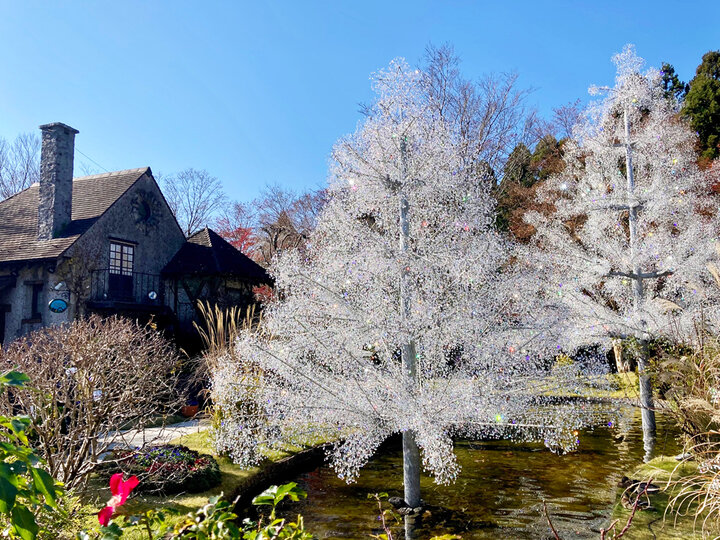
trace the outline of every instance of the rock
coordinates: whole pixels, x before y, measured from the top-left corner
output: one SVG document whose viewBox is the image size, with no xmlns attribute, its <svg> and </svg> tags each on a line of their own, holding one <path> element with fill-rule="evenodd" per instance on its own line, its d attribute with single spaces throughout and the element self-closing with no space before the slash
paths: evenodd
<svg viewBox="0 0 720 540">
<path fill-rule="evenodd" d="M 408 507 L 407 503 L 401 498 L 399 497 L 392 497 L 388 498 L 388 503 L 390 503 L 394 508 L 398 509 Z"/>
<path fill-rule="evenodd" d="M 634 497 L 630 496 L 626 493 L 621 497 L 621 503 L 626 509 L 631 510 L 634 506 L 636 502 L 638 495 Z M 654 511 L 656 507 L 653 507 L 648 499 L 644 498 L 640 498 L 639 502 L 637 502 L 637 509 L 640 511 Z"/>
<path fill-rule="evenodd" d="M 674 455 L 674 459 L 677 461 L 689 461 L 693 460 L 694 456 L 690 453 L 682 453 L 675 456 Z"/>
<path fill-rule="evenodd" d="M 636 493 L 640 493 L 647 492 L 648 494 L 652 493 L 656 493 L 660 491 L 660 488 L 654 484 L 645 482 L 639 482 L 635 489 Z"/>
<path fill-rule="evenodd" d="M 634 479 L 631 479 L 625 476 L 624 475 L 618 485 L 623 488 L 627 491 L 633 493 L 643 493 L 647 489 L 647 493 L 656 493 L 660 491 L 660 488 L 654 484 Z"/>
</svg>

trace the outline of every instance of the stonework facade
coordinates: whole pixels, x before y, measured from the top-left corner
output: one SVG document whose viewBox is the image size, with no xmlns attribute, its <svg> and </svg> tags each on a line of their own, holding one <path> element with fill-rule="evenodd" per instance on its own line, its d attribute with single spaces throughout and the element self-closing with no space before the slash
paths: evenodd
<svg viewBox="0 0 720 540">
<path fill-rule="evenodd" d="M 127 170 L 72 179 L 74 137 L 77 131 L 62 123 L 42 125 L 41 182 L 0 203 L 0 342 L 6 343 L 39 328 L 70 321 L 89 312 L 123 315 L 175 324 L 188 314 L 179 313 L 178 306 L 187 301 L 185 293 L 177 284 L 196 277 L 194 258 L 212 258 L 220 245 L 224 265 L 201 269 L 204 278 L 223 271 L 222 279 L 232 278 L 251 288 L 253 284 L 268 283 L 267 273 L 223 240 L 216 240 L 216 246 L 207 253 L 198 253 L 193 238 L 186 240 L 149 168 Z M 172 275 L 166 275 L 165 270 L 172 260 Z M 182 263 L 178 272 L 178 260 Z"/>
</svg>

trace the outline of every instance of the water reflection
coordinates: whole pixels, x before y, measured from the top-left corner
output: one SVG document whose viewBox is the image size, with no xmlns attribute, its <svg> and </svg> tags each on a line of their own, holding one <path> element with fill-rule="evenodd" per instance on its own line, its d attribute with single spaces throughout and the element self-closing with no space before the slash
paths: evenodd
<svg viewBox="0 0 720 540">
<path fill-rule="evenodd" d="M 428 477 L 422 480 L 423 499 L 427 502 L 427 512 L 414 520 L 412 539 L 419 540 L 442 534 L 455 533 L 467 538 L 501 538 L 534 539 L 547 537 L 549 532 L 542 510 L 542 500 L 546 501 L 555 526 L 563 538 L 597 538 L 600 528 L 607 525 L 613 502 L 620 489 L 616 486 L 625 472 L 642 462 L 649 448 L 643 444 L 639 413 L 628 427 L 602 427 L 581 434 L 579 451 L 562 456 L 554 455 L 541 445 L 512 443 L 505 441 L 459 441 L 456 450 L 462 472 L 457 482 L 450 486 L 436 486 Z M 367 499 L 368 493 L 387 492 L 392 496 L 402 496 L 402 470 L 400 442 L 389 446 L 366 466 L 355 485 L 347 485 L 338 479 L 331 468 L 323 467 L 294 479 L 308 492 L 308 499 L 292 506 L 288 511 L 304 514 L 306 527 L 320 538 L 363 538 L 382 532 L 375 501 Z M 664 419 L 658 417 L 657 453 L 668 455 L 680 452 L 675 436 Z M 397 524 L 392 530 L 396 540 L 408 537 L 410 522 Z"/>
</svg>

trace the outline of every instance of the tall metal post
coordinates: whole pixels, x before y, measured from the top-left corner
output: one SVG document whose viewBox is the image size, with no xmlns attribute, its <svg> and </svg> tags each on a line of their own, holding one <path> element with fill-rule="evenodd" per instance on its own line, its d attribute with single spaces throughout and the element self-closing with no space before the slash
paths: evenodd
<svg viewBox="0 0 720 540">
<path fill-rule="evenodd" d="M 411 507 L 420 507 L 420 455 L 413 431 L 408 430 L 403 433 L 403 463 L 404 497 L 406 503 Z M 400 250 L 403 255 L 407 253 L 409 244 L 409 206 L 405 192 L 405 186 L 407 159 L 407 149 L 405 135 L 400 142 L 401 163 L 400 168 L 400 201 L 399 205 L 400 219 Z M 416 352 L 414 340 L 410 339 L 407 343 L 403 344 L 401 348 L 402 373 L 405 390 L 411 395 L 415 393 L 417 386 L 417 375 Z M 410 316 L 411 302 L 411 288 L 410 277 L 407 266 L 403 265 L 401 272 L 400 287 L 400 307 L 402 322 L 406 323 Z"/>
<path fill-rule="evenodd" d="M 626 162 L 627 194 L 629 210 L 629 240 L 630 256 L 633 267 L 632 272 L 634 276 L 633 283 L 633 306 L 636 314 L 641 307 L 644 295 L 642 279 L 637 250 L 637 205 L 632 202 L 634 198 L 634 174 L 632 160 L 632 148 L 628 110 L 626 105 L 624 111 L 624 123 Z M 638 362 L 641 413 L 646 461 L 652 458 L 656 433 L 656 426 L 651 381 L 647 372 L 648 366 L 648 352 L 645 328 L 637 329 L 635 334 L 640 346 L 640 354 Z"/>
</svg>

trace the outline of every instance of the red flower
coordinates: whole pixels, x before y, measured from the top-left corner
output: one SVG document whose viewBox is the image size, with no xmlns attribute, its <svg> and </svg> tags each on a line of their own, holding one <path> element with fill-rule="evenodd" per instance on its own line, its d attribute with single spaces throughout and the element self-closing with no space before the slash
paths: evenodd
<svg viewBox="0 0 720 540">
<path fill-rule="evenodd" d="M 140 483 L 136 476 L 131 476 L 127 481 L 123 481 L 123 473 L 115 473 L 110 479 L 110 486 L 112 497 L 107 504 L 98 514 L 99 523 L 103 526 L 107 526 L 112 516 L 118 507 L 124 504 L 132 490 Z"/>
</svg>

